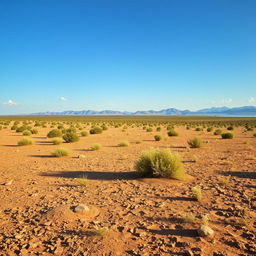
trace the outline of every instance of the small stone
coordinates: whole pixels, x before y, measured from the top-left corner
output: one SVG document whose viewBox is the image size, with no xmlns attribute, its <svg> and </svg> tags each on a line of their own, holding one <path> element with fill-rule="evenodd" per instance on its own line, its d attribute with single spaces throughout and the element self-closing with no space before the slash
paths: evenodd
<svg viewBox="0 0 256 256">
<path fill-rule="evenodd" d="M 74 212 L 78 213 L 82 213 L 87 212 L 90 210 L 88 206 L 84 204 L 80 204 L 76 206 L 74 210 Z"/>
<path fill-rule="evenodd" d="M 200 236 L 204 237 L 208 236 L 212 237 L 214 235 L 214 231 L 208 226 L 204 225 L 201 225 L 201 226 L 197 231 Z"/>
<path fill-rule="evenodd" d="M 13 180 L 10 180 L 6 182 L 3 184 L 7 186 L 12 184 L 13 182 Z"/>
</svg>

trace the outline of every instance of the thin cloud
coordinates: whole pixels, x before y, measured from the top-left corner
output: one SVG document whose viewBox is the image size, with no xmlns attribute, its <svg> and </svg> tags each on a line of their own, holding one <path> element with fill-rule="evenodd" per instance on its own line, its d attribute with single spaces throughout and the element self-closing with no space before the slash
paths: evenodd
<svg viewBox="0 0 256 256">
<path fill-rule="evenodd" d="M 255 103 L 256 101 L 254 97 L 250 97 L 248 100 L 249 103 Z"/>
<path fill-rule="evenodd" d="M 227 104 L 231 103 L 233 101 L 230 97 L 229 99 L 224 99 L 223 98 L 222 103 Z"/>
<path fill-rule="evenodd" d="M 3 105 L 16 106 L 17 104 L 17 103 L 13 101 L 11 99 L 6 102 L 2 104 L 5 104 Z"/>
<path fill-rule="evenodd" d="M 68 99 L 64 97 L 60 97 L 59 100 L 62 101 L 67 101 Z"/>
</svg>

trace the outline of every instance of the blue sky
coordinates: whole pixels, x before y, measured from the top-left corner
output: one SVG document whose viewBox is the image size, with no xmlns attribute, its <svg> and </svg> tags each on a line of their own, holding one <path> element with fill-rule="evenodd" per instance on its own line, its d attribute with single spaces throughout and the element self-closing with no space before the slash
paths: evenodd
<svg viewBox="0 0 256 256">
<path fill-rule="evenodd" d="M 256 104 L 256 0 L 250 0 L 103 0 L 29 0 L 0 0 L 0 114 L 18 114 L 45 111 L 79 110 L 86 109 L 101 110 L 105 109 L 135 111 L 134 110 L 160 109 L 172 107 L 191 110 L 225 105 L 229 107 Z"/>
</svg>

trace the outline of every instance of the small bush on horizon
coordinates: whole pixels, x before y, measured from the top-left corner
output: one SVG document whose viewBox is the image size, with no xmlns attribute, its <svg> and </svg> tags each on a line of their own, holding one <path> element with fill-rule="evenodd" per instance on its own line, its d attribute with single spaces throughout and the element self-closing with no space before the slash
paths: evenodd
<svg viewBox="0 0 256 256">
<path fill-rule="evenodd" d="M 103 130 L 101 127 L 96 126 L 96 127 L 91 128 L 90 133 L 91 134 L 101 134 Z"/>
<path fill-rule="evenodd" d="M 155 141 L 161 141 L 162 139 L 161 135 L 155 135 L 154 137 Z"/>
<path fill-rule="evenodd" d="M 230 132 L 226 133 L 221 134 L 222 139 L 233 139 L 233 134 Z"/>
<path fill-rule="evenodd" d="M 181 180 L 185 179 L 186 175 L 183 164 L 179 155 L 170 151 L 169 149 L 159 150 L 160 149 L 151 148 L 150 150 L 144 151 L 135 165 L 135 168 L 140 175 L 144 177 L 160 177 L 176 179 Z"/>
<path fill-rule="evenodd" d="M 32 131 L 27 130 L 23 131 L 22 135 L 23 133 L 23 136 L 29 136 L 33 133 L 30 132 Z"/>
<path fill-rule="evenodd" d="M 64 141 L 62 140 L 64 139 L 60 138 L 57 137 L 53 139 L 52 142 L 54 145 L 58 145 L 62 143 Z"/>
<path fill-rule="evenodd" d="M 48 138 L 61 137 L 62 135 L 62 134 L 61 130 L 57 129 L 52 129 L 54 130 L 49 131 L 47 135 Z"/>
<path fill-rule="evenodd" d="M 218 129 L 214 131 L 214 135 L 221 135 L 222 134 L 222 130 Z"/>
<path fill-rule="evenodd" d="M 172 128 L 168 131 L 167 135 L 168 133 L 168 136 L 178 136 L 178 132 L 177 132 Z"/>
<path fill-rule="evenodd" d="M 89 136 L 89 132 L 87 131 L 82 131 L 81 134 L 81 136 L 86 137 L 84 136 Z"/>
<path fill-rule="evenodd" d="M 67 133 L 63 135 L 63 138 L 66 143 L 71 143 L 79 141 L 79 136 L 75 133 L 70 133 L 72 132 L 68 133 Z"/>
</svg>

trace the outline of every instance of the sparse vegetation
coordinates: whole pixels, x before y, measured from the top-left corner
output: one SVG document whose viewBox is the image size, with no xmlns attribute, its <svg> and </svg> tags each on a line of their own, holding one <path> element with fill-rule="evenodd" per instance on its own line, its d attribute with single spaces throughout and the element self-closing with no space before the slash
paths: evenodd
<svg viewBox="0 0 256 256">
<path fill-rule="evenodd" d="M 54 145 L 58 145 L 62 143 L 63 142 L 62 138 L 54 138 L 52 141 L 52 142 Z"/>
<path fill-rule="evenodd" d="M 93 144 L 92 144 L 90 148 L 90 149 L 94 151 L 99 150 L 102 148 L 101 144 L 97 143 Z"/>
<path fill-rule="evenodd" d="M 155 141 L 161 141 L 162 139 L 163 138 L 159 135 L 155 135 L 154 137 Z"/>
<path fill-rule="evenodd" d="M 103 131 L 104 130 L 100 127 L 94 127 L 90 130 L 90 134 L 101 134 Z"/>
<path fill-rule="evenodd" d="M 187 142 L 190 147 L 193 148 L 201 148 L 203 145 L 203 143 L 201 139 L 197 137 L 194 138 L 187 141 L 189 142 Z"/>
<path fill-rule="evenodd" d="M 196 187 L 192 187 L 192 191 L 193 199 L 194 197 L 197 201 L 201 201 L 202 199 L 202 195 L 201 188 L 198 186 L 194 186 Z"/>
<path fill-rule="evenodd" d="M 119 143 L 118 146 L 121 147 L 127 147 L 131 144 L 127 141 L 123 141 Z"/>
<path fill-rule="evenodd" d="M 61 137 L 62 135 L 62 134 L 61 130 L 55 129 L 54 129 L 50 131 L 47 135 L 48 138 Z"/>
<path fill-rule="evenodd" d="M 178 136 L 178 131 L 177 133 L 174 129 L 170 129 L 167 134 L 169 135 L 167 136 Z"/>
<path fill-rule="evenodd" d="M 21 146 L 32 145 L 33 143 L 32 139 L 28 137 L 26 137 L 22 138 L 22 139 L 18 141 L 18 145 Z"/>
<path fill-rule="evenodd" d="M 171 152 L 169 149 L 161 150 L 152 148 L 148 150 L 143 152 L 140 158 L 136 163 L 135 167 L 137 171 L 141 176 L 148 177 L 158 177 L 171 178 L 180 180 L 184 180 L 186 175 L 185 173 L 183 164 L 179 155 L 176 153 Z"/>
<path fill-rule="evenodd" d="M 67 156 L 71 154 L 71 151 L 69 149 L 65 148 L 57 148 L 56 150 L 52 152 L 52 156 L 57 157 L 62 157 Z"/>
<path fill-rule="evenodd" d="M 233 134 L 229 132 L 227 133 L 225 133 L 221 134 L 222 139 L 233 139 Z"/>
<path fill-rule="evenodd" d="M 71 143 L 79 141 L 79 137 L 76 133 L 70 132 L 69 132 L 63 135 L 64 142 L 65 141 L 67 143 Z"/>
</svg>

